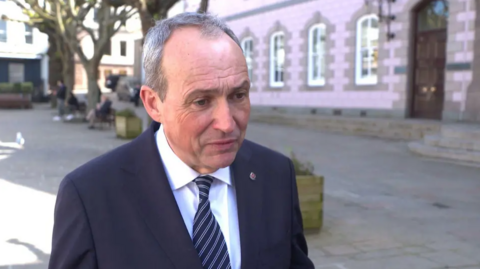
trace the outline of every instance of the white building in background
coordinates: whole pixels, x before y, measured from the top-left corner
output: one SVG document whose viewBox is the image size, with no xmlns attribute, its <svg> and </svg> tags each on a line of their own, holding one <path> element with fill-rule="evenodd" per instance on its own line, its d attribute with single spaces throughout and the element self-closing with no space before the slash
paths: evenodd
<svg viewBox="0 0 480 269">
<path fill-rule="evenodd" d="M 48 91 L 48 56 L 46 55 L 48 48 L 48 36 L 37 29 L 29 26 L 21 22 L 11 21 L 14 20 L 24 21 L 29 18 L 21 12 L 23 11 L 13 1 L 0 0 L 0 18 L 7 15 L 9 21 L 0 19 L 0 83 L 11 82 L 11 83 L 20 82 L 32 82 L 35 89 L 42 90 L 46 94 Z"/>
</svg>

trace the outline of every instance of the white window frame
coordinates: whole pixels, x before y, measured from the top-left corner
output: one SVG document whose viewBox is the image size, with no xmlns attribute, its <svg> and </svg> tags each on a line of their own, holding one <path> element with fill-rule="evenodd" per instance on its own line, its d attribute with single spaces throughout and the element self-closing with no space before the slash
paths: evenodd
<svg viewBox="0 0 480 269">
<path fill-rule="evenodd" d="M 356 52 L 355 80 L 357 85 L 372 85 L 377 84 L 378 80 L 378 72 L 379 68 L 377 67 L 377 74 L 368 76 L 362 78 L 361 74 L 362 70 L 361 71 L 362 61 L 362 53 L 361 40 L 362 36 L 361 33 L 362 27 L 361 29 L 362 24 L 365 20 L 376 19 L 378 23 L 378 16 L 374 14 L 366 15 L 360 18 L 357 22 L 356 37 L 357 35 L 356 42 L 356 49 L 355 54 Z M 367 47 L 369 51 L 373 51 L 373 47 Z M 370 40 L 371 39 L 367 40 L 367 44 L 370 44 Z M 379 45 L 377 45 L 377 50 L 379 50 Z M 377 61 L 377 66 L 379 64 Z M 369 27 L 370 29 L 370 24 Z"/>
<path fill-rule="evenodd" d="M 5 20 L 0 19 L 0 22 L 4 24 L 5 25 L 5 29 L 4 30 L 0 30 L 2 31 L 2 35 L 6 36 L 5 37 L 5 40 L 4 41 L 0 41 L 0 42 L 4 43 L 8 42 L 8 22 Z"/>
<path fill-rule="evenodd" d="M 24 32 L 25 40 L 25 44 L 30 44 L 30 45 L 34 43 L 34 39 L 33 34 L 34 28 L 31 26 L 25 23 L 24 25 L 25 33 Z M 31 43 L 27 42 L 27 38 L 29 35 L 31 39 Z M 30 32 L 27 31 L 27 28 L 31 29 L 30 30 Z"/>
<path fill-rule="evenodd" d="M 249 76 L 249 78 L 252 85 L 253 83 L 253 38 L 249 37 L 242 39 L 241 45 L 244 56 L 246 60 Z M 251 42 L 251 46 L 248 49 L 249 49 L 247 54 L 247 46 L 246 47 L 247 42 Z M 248 56 L 250 59 L 250 63 L 247 59 Z"/>
<path fill-rule="evenodd" d="M 275 45 L 274 41 L 277 36 L 283 36 L 283 49 L 285 53 L 285 34 L 281 31 L 279 31 L 272 34 L 270 40 L 270 86 L 273 87 L 277 87 L 279 88 L 284 86 L 285 70 L 285 64 L 286 56 L 284 53 L 284 61 L 282 69 L 283 74 L 282 79 L 284 81 L 275 81 L 275 71 L 276 61 L 277 59 L 274 54 Z"/>
<path fill-rule="evenodd" d="M 323 42 L 326 43 L 326 28 L 325 24 L 321 23 L 313 25 L 309 30 L 308 37 L 308 85 L 311 86 L 321 86 L 325 85 L 325 74 L 321 77 L 317 79 L 313 79 L 313 69 L 314 65 L 313 58 L 314 54 L 313 39 L 313 33 L 315 29 L 323 30 L 323 32 L 325 39 Z M 326 51 L 326 44 L 324 44 L 324 50 L 318 53 L 321 58 L 322 63 L 326 73 L 326 61 L 325 57 Z"/>
</svg>

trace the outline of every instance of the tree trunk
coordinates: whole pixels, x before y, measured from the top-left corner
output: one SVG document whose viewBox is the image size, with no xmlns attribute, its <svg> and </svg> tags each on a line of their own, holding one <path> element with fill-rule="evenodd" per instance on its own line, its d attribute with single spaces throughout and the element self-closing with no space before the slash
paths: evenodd
<svg viewBox="0 0 480 269">
<path fill-rule="evenodd" d="M 101 94 L 100 89 L 98 85 L 98 75 L 99 61 L 97 62 L 92 59 L 90 61 L 84 64 L 84 67 L 86 71 L 88 83 L 87 82 L 88 88 L 88 99 L 87 111 L 89 111 L 94 108 L 99 101 L 99 98 Z"/>
<path fill-rule="evenodd" d="M 63 79 L 62 73 L 63 67 L 63 62 L 59 52 L 58 54 L 58 48 L 57 43 L 55 39 L 52 35 L 49 35 L 49 49 L 47 53 L 49 57 L 49 73 L 48 82 L 51 89 L 53 89 L 57 87 L 57 81 Z"/>
<path fill-rule="evenodd" d="M 70 92 L 74 90 L 75 80 L 75 64 L 74 55 L 72 51 L 67 47 L 69 46 L 65 46 L 64 49 L 64 56 L 62 60 L 63 65 L 62 74 L 63 80 L 68 92 Z"/>
<path fill-rule="evenodd" d="M 148 32 L 148 31 L 154 24 L 154 20 L 153 18 L 147 10 L 139 9 L 139 17 L 140 15 L 142 29 L 143 37 L 145 37 Z"/>
<path fill-rule="evenodd" d="M 201 0 L 200 6 L 197 12 L 200 13 L 207 13 L 208 11 L 209 0 Z"/>
</svg>

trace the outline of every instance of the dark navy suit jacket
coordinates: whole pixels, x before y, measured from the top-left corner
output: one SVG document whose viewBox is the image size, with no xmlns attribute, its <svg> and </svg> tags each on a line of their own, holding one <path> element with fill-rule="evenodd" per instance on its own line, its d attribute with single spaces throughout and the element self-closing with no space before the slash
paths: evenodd
<svg viewBox="0 0 480 269">
<path fill-rule="evenodd" d="M 160 125 L 154 122 L 149 129 L 134 140 L 85 164 L 66 176 L 61 183 L 56 201 L 52 251 L 49 265 L 49 269 L 151 269 L 202 269 L 201 263 L 184 223 L 164 170 L 154 136 Z M 245 139 L 231 167 L 236 190 L 240 233 L 242 269 L 261 268 L 315 268 L 307 255 L 307 246 L 303 232 L 293 164 L 287 157 Z M 255 181 L 250 178 L 250 172 L 256 173 Z"/>
</svg>

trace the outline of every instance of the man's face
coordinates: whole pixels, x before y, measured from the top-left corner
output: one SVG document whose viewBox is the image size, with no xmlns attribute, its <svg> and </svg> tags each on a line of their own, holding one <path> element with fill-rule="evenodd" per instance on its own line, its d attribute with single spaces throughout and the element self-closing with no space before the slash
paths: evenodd
<svg viewBox="0 0 480 269">
<path fill-rule="evenodd" d="M 244 139 L 250 112 L 249 88 L 250 84 L 245 59 L 240 48 L 230 37 L 225 34 L 215 38 L 207 38 L 201 37 L 199 29 L 192 27 L 176 29 L 165 45 L 162 67 L 168 82 L 168 87 L 165 99 L 162 103 L 158 97 L 155 103 L 158 107 L 158 121 L 162 123 L 170 146 L 176 154 L 188 165 L 200 173 L 210 173 L 220 168 L 229 166 L 233 161 Z"/>
</svg>

